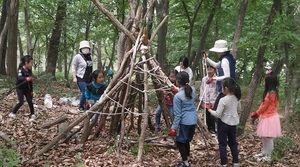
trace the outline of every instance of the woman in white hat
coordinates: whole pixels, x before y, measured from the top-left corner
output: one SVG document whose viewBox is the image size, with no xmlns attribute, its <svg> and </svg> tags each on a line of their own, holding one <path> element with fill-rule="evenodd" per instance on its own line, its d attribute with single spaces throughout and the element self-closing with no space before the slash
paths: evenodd
<svg viewBox="0 0 300 167">
<path fill-rule="evenodd" d="M 88 41 L 85 40 L 80 42 L 79 53 L 75 55 L 72 61 L 72 66 L 73 82 L 77 84 L 82 94 L 80 100 L 79 108 L 80 112 L 84 112 L 85 109 L 84 106 L 86 100 L 84 94 L 87 83 L 89 83 L 91 82 L 91 78 L 90 76 L 93 70 L 92 65 L 94 64 L 93 63 L 90 51 L 91 50 L 89 41 Z"/>
<path fill-rule="evenodd" d="M 235 79 L 235 68 L 236 60 L 230 53 L 230 49 L 228 48 L 228 44 L 226 40 L 217 40 L 215 43 L 213 48 L 209 49 L 209 51 L 214 52 L 217 54 L 219 61 L 220 62 L 215 62 L 209 58 L 208 59 L 207 53 L 203 53 L 203 56 L 206 60 L 208 64 L 209 64 L 218 70 L 218 76 L 216 77 L 211 78 L 211 82 L 213 80 L 217 80 L 218 82 L 218 92 L 221 93 L 222 91 L 222 83 L 221 81 L 225 78 L 229 77 Z"/>
</svg>

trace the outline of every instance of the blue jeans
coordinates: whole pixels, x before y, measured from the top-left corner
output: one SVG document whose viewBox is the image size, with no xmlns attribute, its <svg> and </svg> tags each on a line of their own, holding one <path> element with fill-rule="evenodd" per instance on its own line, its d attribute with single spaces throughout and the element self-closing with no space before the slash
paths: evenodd
<svg viewBox="0 0 300 167">
<path fill-rule="evenodd" d="M 86 102 L 85 95 L 85 90 L 87 83 L 84 81 L 81 81 L 77 82 L 77 84 L 80 90 L 81 94 L 79 108 L 83 108 L 84 110 L 85 102 Z"/>
<path fill-rule="evenodd" d="M 159 129 L 160 129 L 160 123 L 161 115 L 162 111 L 160 105 L 158 105 L 156 111 L 155 120 L 156 128 Z M 172 118 L 173 118 L 174 115 L 172 114 L 174 114 L 173 110 L 173 106 L 171 106 L 167 105 L 167 107 L 170 113 Z"/>
<path fill-rule="evenodd" d="M 226 152 L 227 143 L 229 146 L 231 151 L 232 157 L 232 163 L 239 163 L 238 154 L 238 144 L 236 140 L 236 132 L 237 126 L 231 126 L 226 124 L 219 119 L 218 121 L 217 128 L 217 135 L 219 144 L 219 148 L 221 161 L 221 165 L 226 165 L 227 163 L 227 150 Z M 226 142 L 228 141 L 228 143 Z"/>
</svg>

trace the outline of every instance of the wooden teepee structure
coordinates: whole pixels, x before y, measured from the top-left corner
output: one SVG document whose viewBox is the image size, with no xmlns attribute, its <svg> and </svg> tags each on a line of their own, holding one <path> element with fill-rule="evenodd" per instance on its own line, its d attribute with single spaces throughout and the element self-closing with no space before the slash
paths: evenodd
<svg viewBox="0 0 300 167">
<path fill-rule="evenodd" d="M 149 40 L 148 37 L 147 30 L 141 23 L 141 8 L 137 6 L 131 6 L 131 15 L 126 24 L 128 26 L 124 26 L 107 10 L 103 6 L 98 0 L 92 0 L 99 10 L 107 16 L 123 33 L 120 37 L 118 44 L 118 54 L 121 61 L 118 72 L 110 82 L 106 90 L 99 100 L 85 113 L 77 118 L 74 122 L 70 124 L 65 128 L 49 143 L 36 154 L 37 156 L 41 155 L 50 149 L 62 139 L 76 126 L 81 124 L 81 142 L 84 143 L 90 138 L 95 138 L 99 136 L 101 130 L 107 122 L 108 115 L 110 118 L 110 126 L 109 130 L 112 135 L 115 131 L 121 134 L 118 142 L 119 148 L 122 145 L 123 139 L 126 134 L 126 129 L 129 131 L 133 125 L 133 119 L 134 115 L 138 115 L 141 125 L 139 132 L 140 133 L 138 154 L 137 161 L 141 163 L 144 144 L 146 128 L 148 127 L 149 112 L 148 97 L 149 93 L 155 92 L 157 96 L 160 107 L 161 106 L 167 127 L 170 127 L 171 120 L 167 109 L 163 99 L 162 90 L 171 90 L 172 83 L 161 69 L 154 57 L 151 57 L 150 52 L 151 44 L 157 31 L 161 25 L 165 23 L 167 16 L 165 18 L 159 25 Z M 139 112 L 135 112 L 136 97 L 139 95 L 143 102 L 139 102 Z M 153 83 L 153 87 L 149 87 L 148 82 L 150 79 Z M 131 122 L 131 125 L 126 125 L 126 122 Z M 59 119 L 56 123 L 62 122 Z M 93 127 L 95 131 L 91 133 Z M 73 132 L 70 137 L 75 134 Z M 94 114 L 94 119 L 91 119 Z M 140 28 L 136 28 L 140 25 Z"/>
</svg>

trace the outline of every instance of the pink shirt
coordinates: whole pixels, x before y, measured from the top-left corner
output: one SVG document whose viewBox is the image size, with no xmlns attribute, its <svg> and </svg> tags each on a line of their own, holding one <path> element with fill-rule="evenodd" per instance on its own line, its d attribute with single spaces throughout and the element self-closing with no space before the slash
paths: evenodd
<svg viewBox="0 0 300 167">
<path fill-rule="evenodd" d="M 267 93 L 264 99 L 264 101 L 260 106 L 256 112 L 263 118 L 269 117 L 274 115 L 278 112 L 277 109 L 277 108 L 279 104 L 279 102 L 277 98 L 276 92 L 272 91 Z"/>
</svg>

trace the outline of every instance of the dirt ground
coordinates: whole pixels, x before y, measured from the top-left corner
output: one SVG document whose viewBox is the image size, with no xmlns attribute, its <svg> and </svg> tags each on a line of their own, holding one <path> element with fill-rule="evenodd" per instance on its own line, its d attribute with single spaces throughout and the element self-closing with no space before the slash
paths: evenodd
<svg viewBox="0 0 300 167">
<path fill-rule="evenodd" d="M 15 142 L 17 151 L 21 154 L 20 164 L 18 166 L 22 167 L 31 166 L 88 166 L 92 167 L 101 166 L 122 166 L 126 167 L 137 166 L 158 166 L 163 167 L 172 166 L 176 166 L 180 158 L 178 150 L 173 147 L 174 143 L 171 137 L 166 136 L 168 129 L 164 129 L 164 122 L 162 132 L 151 132 L 148 127 L 146 139 L 153 138 L 145 143 L 143 158 L 143 164 L 137 165 L 137 156 L 138 144 L 132 144 L 134 140 L 138 142 L 139 136 L 137 133 L 136 127 L 127 134 L 121 148 L 116 147 L 117 140 L 119 136 L 108 136 L 104 130 L 100 137 L 94 140 L 89 140 L 84 144 L 80 144 L 80 132 L 74 136 L 66 143 L 58 144 L 41 156 L 36 156 L 36 153 L 45 147 L 58 133 L 58 127 L 54 126 L 48 129 L 42 129 L 41 126 L 46 123 L 54 120 L 65 114 L 68 118 L 68 123 L 71 123 L 83 114 L 78 112 L 76 107 L 69 104 L 59 104 L 58 102 L 61 97 L 61 92 L 68 92 L 72 91 L 78 93 L 77 89 L 73 88 L 66 88 L 58 84 L 51 85 L 56 93 L 52 94 L 54 108 L 48 109 L 44 107 L 44 96 L 47 92 L 48 88 L 41 88 L 34 98 L 35 110 L 38 118 L 34 121 L 29 121 L 29 110 L 26 101 L 18 112 L 16 119 L 12 119 L 7 116 L 17 102 L 17 98 L 14 92 L 5 97 L 0 104 L 0 131 L 4 132 L 9 138 Z M 299 166 L 300 162 L 299 144 L 300 138 L 296 133 L 288 137 L 295 143 L 294 147 L 284 150 L 284 157 L 270 163 L 264 163 L 256 162 L 252 155 L 259 153 L 261 147 L 261 143 L 259 139 L 255 134 L 255 127 L 249 123 L 246 128 L 245 134 L 238 139 L 240 164 L 245 167 L 254 166 L 277 166 L 284 167 Z M 219 160 L 218 144 L 214 138 L 205 139 L 198 129 L 191 144 L 192 167 L 211 166 L 218 166 Z M 230 165 L 231 163 L 231 156 L 228 148 L 228 159 Z M 151 120 L 154 122 L 154 110 L 153 108 Z M 199 111 L 199 117 L 201 117 L 201 111 Z"/>
</svg>

